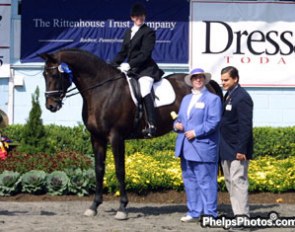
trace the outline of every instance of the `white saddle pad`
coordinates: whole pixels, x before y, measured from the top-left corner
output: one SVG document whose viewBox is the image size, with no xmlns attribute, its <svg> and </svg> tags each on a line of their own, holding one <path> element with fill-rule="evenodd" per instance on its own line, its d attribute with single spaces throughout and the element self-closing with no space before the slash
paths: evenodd
<svg viewBox="0 0 295 232">
<path fill-rule="evenodd" d="M 167 105 L 172 104 L 175 100 L 176 97 L 175 92 L 171 84 L 168 80 L 163 78 L 162 80 L 155 83 L 153 85 L 154 90 L 155 94 L 155 101 L 154 103 L 155 107 L 158 107 Z M 136 98 L 135 97 L 133 90 L 131 86 L 130 81 L 131 78 L 127 77 L 127 80 L 131 94 L 132 99 L 135 105 L 139 104 L 138 103 Z"/>
</svg>

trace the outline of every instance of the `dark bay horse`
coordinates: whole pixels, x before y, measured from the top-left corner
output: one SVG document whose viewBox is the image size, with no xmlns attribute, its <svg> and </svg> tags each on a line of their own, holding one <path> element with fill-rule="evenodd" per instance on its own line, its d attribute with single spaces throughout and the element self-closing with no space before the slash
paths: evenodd
<svg viewBox="0 0 295 232">
<path fill-rule="evenodd" d="M 136 107 L 132 100 L 127 82 L 120 71 L 92 54 L 83 50 L 75 49 L 64 49 L 52 54 L 44 54 L 40 55 L 45 61 L 44 74 L 46 85 L 46 106 L 49 111 L 56 112 L 62 107 L 62 100 L 66 96 L 68 89 L 73 82 L 83 98 L 83 106 L 82 115 L 84 124 L 91 134 L 91 139 L 95 160 L 96 186 L 95 197 L 91 206 L 85 211 L 85 215 L 90 216 L 96 215 L 98 206 L 103 202 L 103 179 L 105 171 L 105 164 L 107 144 L 110 143 L 114 157 L 116 169 L 116 175 L 119 183 L 120 197 L 120 205 L 115 218 L 118 219 L 127 219 L 126 207 L 128 203 L 127 194 L 125 188 L 125 146 L 124 141 L 132 137 L 135 131 L 134 124 L 134 120 L 136 112 Z M 172 85 L 176 93 L 176 99 L 173 104 L 161 107 L 156 109 L 157 123 L 157 136 L 164 135 L 172 130 L 173 120 L 170 114 L 173 111 L 178 112 L 181 101 L 184 96 L 190 92 L 190 88 L 185 84 L 184 79 L 185 74 L 173 74 L 166 77 Z M 217 82 L 211 81 L 207 87 L 214 92 L 221 96 L 222 92 Z M 135 138 L 143 138 L 143 136 L 139 135 Z M 144 119 L 140 126 L 144 126 Z"/>
</svg>

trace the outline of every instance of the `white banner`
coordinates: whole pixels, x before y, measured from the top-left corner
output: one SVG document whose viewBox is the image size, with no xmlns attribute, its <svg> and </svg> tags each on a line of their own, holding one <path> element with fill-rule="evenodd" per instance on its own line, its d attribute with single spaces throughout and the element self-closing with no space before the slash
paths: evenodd
<svg viewBox="0 0 295 232">
<path fill-rule="evenodd" d="M 1 31 L 0 38 L 0 78 L 3 77 L 9 77 L 10 75 L 10 42 L 11 12 L 11 1 L 9 0 L 0 0 L 0 33 Z"/>
<path fill-rule="evenodd" d="M 245 86 L 280 86 L 295 87 L 295 18 L 295 4 L 284 2 L 217 2 L 196 1 L 192 0 L 191 5 L 190 44 L 190 68 L 200 67 L 212 73 L 213 77 L 216 81 L 220 82 L 220 72 L 223 67 L 231 65 L 237 67 L 240 73 L 240 83 Z"/>
</svg>

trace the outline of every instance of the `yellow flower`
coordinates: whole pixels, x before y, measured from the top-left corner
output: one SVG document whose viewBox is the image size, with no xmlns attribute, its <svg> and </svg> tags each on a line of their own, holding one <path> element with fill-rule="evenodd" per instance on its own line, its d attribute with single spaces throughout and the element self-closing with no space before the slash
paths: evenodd
<svg viewBox="0 0 295 232">
<path fill-rule="evenodd" d="M 114 196 L 119 197 L 120 196 L 120 192 L 121 191 L 117 190 L 114 195 Z"/>
<path fill-rule="evenodd" d="M 218 183 L 222 183 L 220 182 L 224 181 L 224 176 L 220 176 L 219 178 L 218 176 Z"/>
<path fill-rule="evenodd" d="M 257 172 L 256 174 L 258 178 L 262 179 L 266 179 L 266 173 L 264 172 Z"/>
</svg>

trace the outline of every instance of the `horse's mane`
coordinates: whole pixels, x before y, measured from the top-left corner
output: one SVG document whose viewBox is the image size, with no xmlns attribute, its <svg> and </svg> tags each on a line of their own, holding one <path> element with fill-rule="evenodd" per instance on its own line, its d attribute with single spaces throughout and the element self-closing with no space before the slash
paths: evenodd
<svg viewBox="0 0 295 232">
<path fill-rule="evenodd" d="M 112 66 L 107 63 L 102 59 L 92 53 L 85 50 L 80 49 L 76 48 L 66 48 L 59 51 L 62 52 L 66 52 L 77 53 L 79 58 L 81 59 L 85 58 L 90 62 L 97 67 L 108 68 L 112 68 Z"/>
</svg>

